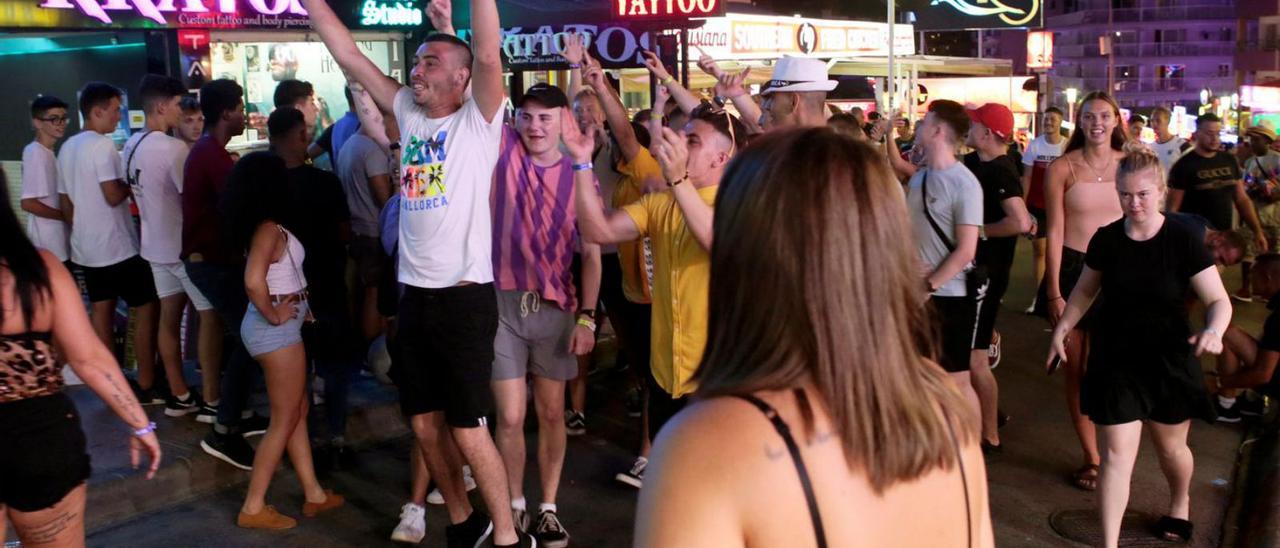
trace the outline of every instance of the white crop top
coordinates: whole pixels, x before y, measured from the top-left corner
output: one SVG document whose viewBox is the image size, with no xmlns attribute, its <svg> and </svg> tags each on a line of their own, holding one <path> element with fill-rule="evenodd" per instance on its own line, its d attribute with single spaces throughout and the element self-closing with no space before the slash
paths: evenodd
<svg viewBox="0 0 1280 548">
<path fill-rule="evenodd" d="M 303 263 L 305 256 L 304 248 L 296 237 L 284 227 L 277 225 L 286 240 L 286 251 L 279 260 L 269 265 L 266 277 L 269 293 L 273 295 L 286 295 L 301 292 L 306 286 L 305 274 L 303 272 Z"/>
</svg>

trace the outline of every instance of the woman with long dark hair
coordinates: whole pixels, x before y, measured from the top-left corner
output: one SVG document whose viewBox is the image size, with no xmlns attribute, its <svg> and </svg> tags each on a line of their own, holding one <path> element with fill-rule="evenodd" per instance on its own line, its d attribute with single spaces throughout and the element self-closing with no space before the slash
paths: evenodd
<svg viewBox="0 0 1280 548">
<path fill-rule="evenodd" d="M 1213 405 L 1204 383 L 1198 356 L 1206 352 L 1216 354 L 1222 352 L 1222 335 L 1230 324 L 1231 303 L 1202 237 L 1180 222 L 1169 222 L 1162 213 L 1167 187 L 1158 156 L 1144 146 L 1134 144 L 1134 149 L 1121 159 L 1115 177 L 1119 203 L 1124 217 L 1097 230 L 1088 244 L 1085 265 L 1065 310 L 1053 333 L 1049 359 L 1071 359 L 1063 341 L 1093 304 L 1095 308 L 1087 367 L 1080 396 L 1082 410 L 1097 426 L 1102 454 L 1099 481 L 1099 504 L 1105 548 L 1116 547 L 1129 494 L 1129 486 L 1144 426 L 1155 443 L 1160 464 L 1170 488 L 1169 513 L 1158 522 L 1158 534 L 1167 541 L 1189 541 L 1193 535 L 1189 514 L 1193 456 L 1186 442 L 1191 418 L 1215 421 Z M 1193 290 L 1207 308 L 1204 330 L 1195 333 L 1190 326 L 1187 296 Z M 1093 303 L 1100 291 L 1106 296 L 1102 303 Z"/>
<path fill-rule="evenodd" d="M 659 435 L 639 503 L 635 543 L 639 547 L 829 546 L 855 540 L 866 546 L 993 546 L 985 474 L 973 411 L 944 370 L 928 359 L 919 342 L 929 338 L 919 260 L 913 246 L 902 246 L 902 235 L 912 231 L 901 189 L 879 151 L 825 127 L 771 132 L 755 140 L 726 170 L 715 205 L 707 347 L 696 377 L 696 402 L 681 412 Z"/>
<path fill-rule="evenodd" d="M 1085 96 L 1077 108 L 1076 127 L 1062 156 L 1050 164 L 1046 174 L 1045 193 L 1047 228 L 1046 270 L 1043 285 L 1045 302 L 1051 324 L 1056 325 L 1065 309 L 1066 301 L 1084 268 L 1085 250 L 1097 229 L 1122 217 L 1121 209 L 1115 197 L 1116 164 L 1123 155 L 1123 147 L 1128 140 L 1118 104 L 1106 92 L 1094 92 Z M 1081 412 L 1079 394 L 1089 347 L 1086 315 L 1066 337 L 1064 363 L 1067 406 L 1083 452 L 1083 464 L 1071 474 L 1071 482 L 1078 488 L 1092 490 L 1097 489 L 1099 457 L 1094 424 Z"/>
<path fill-rule="evenodd" d="M 301 336 L 302 323 L 309 315 L 305 278 L 302 268 L 305 251 L 290 229 L 293 216 L 287 188 L 288 173 L 284 161 L 273 152 L 254 152 L 241 159 L 230 174 L 223 207 L 235 244 L 246 251 L 245 286 L 250 302 L 240 327 L 241 337 L 248 351 L 263 366 L 271 412 L 268 428 L 256 451 L 248 491 L 237 520 L 240 528 L 287 529 L 296 526 L 296 522 L 265 503 L 266 492 L 286 448 L 304 494 L 303 515 L 308 517 L 344 505 L 343 497 L 321 487 L 315 474 L 306 419 L 308 410 L 306 357 Z"/>
<path fill-rule="evenodd" d="M 131 462 L 136 469 L 145 453 L 150 462 L 146 478 L 153 478 L 162 457 L 154 427 L 132 393 L 115 359 L 91 328 L 78 286 L 62 263 L 50 252 L 33 247 L 8 203 L 0 208 L 0 439 L 5 443 L 0 452 L 0 544 L 4 544 L 5 519 L 11 522 L 21 542 L 28 545 L 84 546 L 85 483 L 91 471 L 78 413 L 72 401 L 64 394 L 60 363 L 65 358 L 77 375 L 128 425 Z M 0 195 L 9 196 L 7 182 L 0 172 Z M 66 356 L 55 356 L 53 345 L 55 339 Z"/>
</svg>

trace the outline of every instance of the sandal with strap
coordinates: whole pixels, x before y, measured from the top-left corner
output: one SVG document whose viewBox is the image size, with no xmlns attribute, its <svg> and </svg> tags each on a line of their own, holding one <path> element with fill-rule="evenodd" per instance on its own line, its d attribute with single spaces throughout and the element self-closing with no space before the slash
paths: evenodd
<svg viewBox="0 0 1280 548">
<path fill-rule="evenodd" d="M 1071 481 L 1074 486 L 1085 491 L 1096 491 L 1098 482 L 1099 470 L 1099 465 L 1095 464 L 1087 464 L 1074 471 L 1071 475 Z"/>
<path fill-rule="evenodd" d="M 1192 539 L 1193 533 L 1193 525 L 1190 521 L 1172 517 L 1167 515 L 1161 517 L 1155 525 L 1156 536 L 1166 541 L 1183 543 L 1188 542 Z"/>
</svg>

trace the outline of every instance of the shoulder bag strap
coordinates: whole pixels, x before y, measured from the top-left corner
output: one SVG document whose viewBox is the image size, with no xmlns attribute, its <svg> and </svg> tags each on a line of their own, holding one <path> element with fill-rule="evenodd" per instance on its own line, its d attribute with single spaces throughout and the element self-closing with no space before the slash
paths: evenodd
<svg viewBox="0 0 1280 548">
<path fill-rule="evenodd" d="M 130 152 L 125 164 L 125 172 L 126 182 L 130 187 L 137 186 L 138 175 L 133 173 L 131 167 L 133 158 L 147 137 L 148 137 L 157 130 L 150 130 L 143 134 Z"/>
<path fill-rule="evenodd" d="M 955 252 L 955 246 L 952 242 L 941 229 L 934 219 L 929 208 L 927 196 L 927 185 L 928 171 L 927 167 L 923 174 L 921 187 L 922 191 L 922 202 L 924 214 L 929 223 L 937 235 L 949 252 Z"/>
<path fill-rule="evenodd" d="M 817 543 L 818 548 L 826 548 L 827 544 L 823 524 L 810 478 L 797 445 L 786 422 L 781 419 L 775 409 L 759 398 L 750 394 L 738 394 L 737 397 L 750 403 L 762 412 L 771 423 L 783 440 L 789 452 L 798 475 L 805 495 Z"/>
</svg>

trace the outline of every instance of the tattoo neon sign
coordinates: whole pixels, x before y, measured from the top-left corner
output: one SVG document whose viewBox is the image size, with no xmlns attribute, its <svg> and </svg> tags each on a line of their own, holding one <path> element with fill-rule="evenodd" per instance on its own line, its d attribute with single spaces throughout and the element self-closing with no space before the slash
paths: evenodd
<svg viewBox="0 0 1280 548">
<path fill-rule="evenodd" d="M 613 12 L 616 17 L 625 19 L 640 18 L 671 18 L 704 17 L 721 15 L 723 11 L 723 0 L 613 0 L 614 8 Z"/>
<path fill-rule="evenodd" d="M 238 0 L 214 0 L 210 8 L 201 0 L 45 0 L 38 7 L 46 9 L 59 9 L 78 10 L 86 15 L 106 24 L 111 24 L 112 20 L 107 11 L 122 11 L 133 12 L 162 25 L 169 25 L 165 13 L 205 14 L 209 13 L 234 14 L 238 13 Z M 245 0 L 251 10 L 259 14 L 271 16 L 285 14 L 306 17 L 307 13 L 299 0 Z"/>
</svg>

